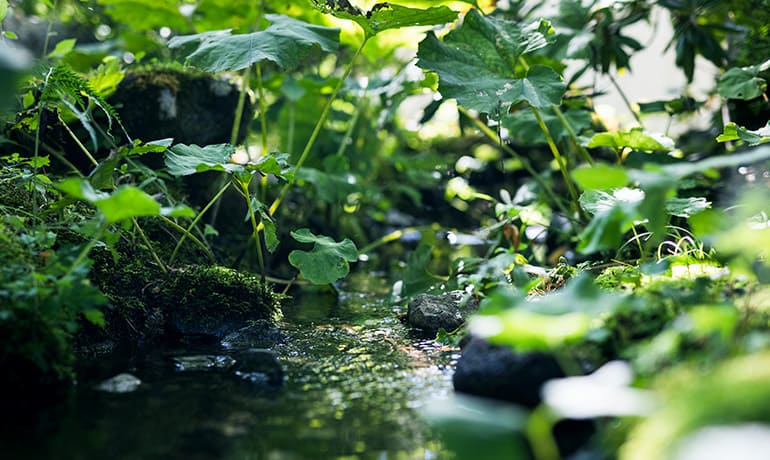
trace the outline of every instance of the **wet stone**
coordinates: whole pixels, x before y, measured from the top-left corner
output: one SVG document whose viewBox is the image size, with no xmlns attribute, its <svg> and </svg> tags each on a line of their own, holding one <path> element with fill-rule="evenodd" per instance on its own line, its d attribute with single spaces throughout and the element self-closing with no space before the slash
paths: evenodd
<svg viewBox="0 0 770 460">
<path fill-rule="evenodd" d="M 247 326 L 242 328 L 225 336 L 220 343 L 223 348 L 228 349 L 268 348 L 284 340 L 284 336 L 277 327 L 266 320 L 257 320 L 252 322 Z"/>
<path fill-rule="evenodd" d="M 478 301 L 472 297 L 463 303 L 465 293 L 461 291 L 453 291 L 438 295 L 420 294 L 408 304 L 407 320 L 408 324 L 424 331 L 433 333 L 442 328 L 447 331 L 453 331 L 464 323 L 468 315 L 478 309 Z"/>
<path fill-rule="evenodd" d="M 128 373 L 121 373 L 102 382 L 96 386 L 97 390 L 110 393 L 128 393 L 137 390 L 142 383 L 140 379 L 133 375 Z"/>
<path fill-rule="evenodd" d="M 206 371 L 219 370 L 228 370 L 236 364 L 236 360 L 230 356 L 224 355 L 194 355 L 190 356 L 175 357 L 173 360 L 177 371 L 184 372 Z"/>
<path fill-rule="evenodd" d="M 282 386 L 284 379 L 284 375 L 283 368 L 276 353 L 272 350 L 260 349 L 256 348 L 247 350 L 238 355 L 238 367 L 235 374 L 244 381 L 263 389 L 276 389 Z"/>
</svg>

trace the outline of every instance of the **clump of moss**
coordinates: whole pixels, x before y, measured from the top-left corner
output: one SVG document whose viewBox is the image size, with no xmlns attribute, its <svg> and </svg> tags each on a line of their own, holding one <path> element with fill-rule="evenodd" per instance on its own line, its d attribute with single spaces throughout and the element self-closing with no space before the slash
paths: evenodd
<svg viewBox="0 0 770 460">
<path fill-rule="evenodd" d="M 169 324 L 173 331 L 186 335 L 206 335 L 220 337 L 234 330 L 249 320 L 265 319 L 274 320 L 280 316 L 280 296 L 256 276 L 220 266 L 193 266 L 170 273 L 164 283 L 153 288 L 154 295 L 169 319 Z"/>
</svg>

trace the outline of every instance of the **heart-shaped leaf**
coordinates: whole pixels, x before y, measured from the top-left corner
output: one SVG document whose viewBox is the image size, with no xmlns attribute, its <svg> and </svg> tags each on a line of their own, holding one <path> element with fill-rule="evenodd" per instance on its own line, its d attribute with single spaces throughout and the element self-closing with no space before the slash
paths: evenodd
<svg viewBox="0 0 770 460">
<path fill-rule="evenodd" d="M 440 78 L 439 91 L 444 97 L 457 99 L 459 105 L 485 113 L 494 113 L 498 110 L 506 111 L 513 102 L 526 101 L 540 109 L 560 102 L 566 87 L 557 73 L 547 66 L 532 66 L 524 78 L 517 78 L 516 67 L 520 56 L 548 45 L 552 39 L 553 30 L 547 21 L 539 21 L 525 26 L 501 19 L 482 15 L 475 10 L 470 10 L 461 27 L 451 32 L 441 41 L 431 31 L 420 44 L 418 51 L 418 66 L 437 72 Z"/>
<path fill-rule="evenodd" d="M 284 69 L 291 69 L 307 58 L 312 48 L 316 46 L 327 52 L 334 52 L 339 46 L 339 29 L 314 25 L 282 15 L 269 14 L 264 17 L 271 22 L 267 29 L 249 34 L 230 35 L 229 33 L 206 33 L 187 36 L 176 37 L 169 42 L 170 48 L 179 47 L 198 41 L 201 45 L 187 58 L 190 64 L 201 69 L 211 72 L 232 71 L 244 69 L 257 62 L 270 61 Z"/>
<path fill-rule="evenodd" d="M 717 141 L 720 142 L 735 141 L 740 140 L 752 146 L 770 142 L 770 122 L 764 127 L 757 130 L 748 130 L 747 128 L 739 126 L 733 122 L 726 124 L 722 134 L 717 137 Z"/>
<path fill-rule="evenodd" d="M 315 235 L 308 229 L 304 228 L 291 232 L 291 236 L 296 240 L 303 243 L 313 243 L 315 247 L 310 251 L 293 250 L 289 255 L 289 261 L 291 265 L 298 269 L 303 277 L 314 284 L 330 284 L 346 276 L 349 272 L 349 263 L 358 260 L 358 251 L 354 243 L 347 238 L 339 243 L 328 237 Z"/>
<path fill-rule="evenodd" d="M 720 95 L 725 98 L 730 99 L 750 100 L 761 96 L 767 89 L 767 82 L 764 78 L 757 76 L 760 72 L 770 67 L 770 59 L 764 63 L 760 65 L 738 68 L 733 68 L 727 71 L 719 80 L 717 85 L 717 89 Z"/>
<path fill-rule="evenodd" d="M 245 168 L 240 164 L 231 162 L 236 149 L 230 144 L 215 144 L 202 147 L 195 145 L 178 144 L 168 149 L 165 155 L 165 164 L 170 174 L 177 176 L 191 175 L 199 172 L 210 171 L 225 171 L 230 173 L 243 172 Z"/>
</svg>

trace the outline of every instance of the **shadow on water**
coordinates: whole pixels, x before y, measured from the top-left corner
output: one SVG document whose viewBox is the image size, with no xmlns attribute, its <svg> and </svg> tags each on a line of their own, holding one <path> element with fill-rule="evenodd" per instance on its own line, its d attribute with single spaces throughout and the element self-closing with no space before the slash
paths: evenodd
<svg viewBox="0 0 770 460">
<path fill-rule="evenodd" d="M 5 431 L 0 437 L 0 458 L 17 460 L 38 459 L 78 460 L 231 459 L 421 459 L 444 458 L 440 444 L 418 412 L 426 399 L 450 393 L 452 351 L 443 350 L 434 342 L 412 337 L 396 316 L 403 308 L 386 303 L 384 286 L 372 286 L 370 281 L 359 286 L 348 283 L 336 303 L 320 295 L 303 295 L 287 306 L 282 331 L 287 339 L 275 346 L 287 379 L 282 390 L 266 394 L 228 371 L 176 372 L 172 360 L 174 356 L 196 354 L 228 354 L 219 345 L 159 351 L 139 358 L 117 359 L 84 367 L 79 374 L 81 381 L 69 399 L 54 410 L 40 415 L 33 428 Z M 121 372 L 131 372 L 144 382 L 136 392 L 122 394 L 105 393 L 94 390 L 95 383 Z"/>
</svg>

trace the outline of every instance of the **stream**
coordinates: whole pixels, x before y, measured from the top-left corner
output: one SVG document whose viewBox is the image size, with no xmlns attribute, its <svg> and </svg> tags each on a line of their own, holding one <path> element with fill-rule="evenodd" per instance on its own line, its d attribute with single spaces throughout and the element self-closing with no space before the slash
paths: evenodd
<svg viewBox="0 0 770 460">
<path fill-rule="evenodd" d="M 60 460 L 135 460 L 378 459 L 423 459 L 444 458 L 442 445 L 419 414 L 427 400 L 451 394 L 452 365 L 458 352 L 414 335 L 396 316 L 406 308 L 388 303 L 386 281 L 360 276 L 342 286 L 338 300 L 321 295 L 305 294 L 287 302 L 280 328 L 286 339 L 273 347 L 286 373 L 283 389 L 272 393 L 260 392 L 230 371 L 179 372 L 172 361 L 175 356 L 207 354 L 228 356 L 228 350 L 219 345 L 164 349 L 139 358 L 118 358 L 85 367 L 79 375 L 80 381 L 69 399 L 53 410 L 40 415 L 32 428 L 24 426 L 0 434 L 1 458 L 9 460 L 55 459 Z M 98 382 L 122 372 L 129 372 L 141 379 L 143 384 L 134 392 L 119 394 L 96 391 Z"/>
</svg>

